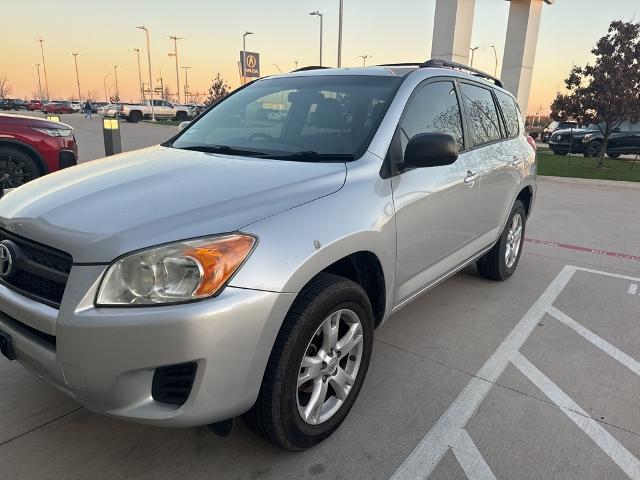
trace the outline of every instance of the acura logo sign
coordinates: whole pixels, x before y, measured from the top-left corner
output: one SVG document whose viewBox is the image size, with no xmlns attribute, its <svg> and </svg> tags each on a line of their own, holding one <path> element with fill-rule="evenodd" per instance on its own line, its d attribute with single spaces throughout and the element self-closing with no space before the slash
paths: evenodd
<svg viewBox="0 0 640 480">
<path fill-rule="evenodd" d="M 14 262 L 13 255 L 11 251 L 7 245 L 0 243 L 0 277 L 6 277 L 10 275 L 12 271 Z"/>
</svg>

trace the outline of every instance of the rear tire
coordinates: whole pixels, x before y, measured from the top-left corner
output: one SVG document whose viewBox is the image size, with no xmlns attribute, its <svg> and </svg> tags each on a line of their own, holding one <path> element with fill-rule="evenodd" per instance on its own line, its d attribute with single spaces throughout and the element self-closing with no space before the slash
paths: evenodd
<svg viewBox="0 0 640 480">
<path fill-rule="evenodd" d="M 366 376 L 373 345 L 373 316 L 369 299 L 361 286 L 351 280 L 332 274 L 320 273 L 301 293 L 285 318 L 271 353 L 256 403 L 243 417 L 251 429 L 279 447 L 294 451 L 312 447 L 331 435 L 345 419 L 356 399 Z M 344 341 L 350 334 L 353 341 Z"/>
<path fill-rule="evenodd" d="M 186 112 L 182 111 L 178 111 L 176 115 L 176 120 L 181 122 L 184 121 L 188 120 L 188 116 Z"/>
<path fill-rule="evenodd" d="M 523 205 L 520 200 L 516 200 L 514 204 L 505 227 L 498 241 L 481 259 L 477 261 L 477 267 L 480 274 L 484 277 L 492 280 L 503 281 L 507 279 L 515 272 L 521 255 L 525 232 L 526 220 L 526 213 Z"/>
<path fill-rule="evenodd" d="M 139 123 L 142 119 L 142 113 L 138 111 L 132 111 L 127 119 L 130 123 Z"/>
<path fill-rule="evenodd" d="M 568 154 L 568 150 L 567 152 L 555 150 L 553 150 L 554 155 L 565 156 Z"/>
<path fill-rule="evenodd" d="M 617 153 L 607 153 L 607 156 L 610 158 L 615 159 L 619 157 L 620 157 L 621 154 Z"/>
<path fill-rule="evenodd" d="M 5 170 L 10 176 L 4 183 L 4 188 L 13 188 L 18 187 L 40 176 L 40 171 L 35 161 L 27 154 L 20 150 L 9 147 L 0 147 L 0 169 L 4 174 Z"/>
</svg>

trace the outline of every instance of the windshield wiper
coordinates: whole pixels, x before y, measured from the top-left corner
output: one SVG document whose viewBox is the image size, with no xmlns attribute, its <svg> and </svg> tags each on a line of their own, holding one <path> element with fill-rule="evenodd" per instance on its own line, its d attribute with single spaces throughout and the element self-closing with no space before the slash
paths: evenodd
<svg viewBox="0 0 640 480">
<path fill-rule="evenodd" d="M 268 154 L 263 152 L 250 150 L 240 149 L 233 147 L 225 145 L 190 145 L 192 146 L 178 147 L 172 147 L 178 149 L 211 153 L 219 153 L 232 155 L 245 156 L 257 156 L 262 157 Z"/>
<path fill-rule="evenodd" d="M 261 158 L 274 159 L 289 160 L 313 162 L 316 161 L 333 161 L 340 162 L 351 161 L 355 159 L 354 154 L 326 153 L 319 153 L 316 151 L 301 151 L 290 154 L 276 154 L 268 155 Z"/>
</svg>

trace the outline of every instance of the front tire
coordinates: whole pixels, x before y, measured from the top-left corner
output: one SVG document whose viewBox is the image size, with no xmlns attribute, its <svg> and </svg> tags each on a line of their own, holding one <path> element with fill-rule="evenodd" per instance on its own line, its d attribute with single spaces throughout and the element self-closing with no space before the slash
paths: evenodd
<svg viewBox="0 0 640 480">
<path fill-rule="evenodd" d="M 132 111 L 127 119 L 130 123 L 139 123 L 142 119 L 142 113 L 138 111 Z"/>
<path fill-rule="evenodd" d="M 505 227 L 500 238 L 490 251 L 485 254 L 477 263 L 477 267 L 480 274 L 484 277 L 492 280 L 503 281 L 507 279 L 515 272 L 521 255 L 525 232 L 526 220 L 526 213 L 523 205 L 520 200 L 516 200 L 512 209 Z"/>
<path fill-rule="evenodd" d="M 4 188 L 13 188 L 18 187 L 40 176 L 40 171 L 35 161 L 27 154 L 17 149 L 9 147 L 0 147 L 0 170 L 9 174 L 9 178 L 4 183 Z"/>
<path fill-rule="evenodd" d="M 370 303 L 364 290 L 355 282 L 333 274 L 321 273 L 302 292 L 287 315 L 275 342 L 265 373 L 257 401 L 244 418 L 249 427 L 276 445 L 288 450 L 296 451 L 312 447 L 331 435 L 345 419 L 356 399 L 366 376 L 373 345 L 373 316 Z"/>
</svg>

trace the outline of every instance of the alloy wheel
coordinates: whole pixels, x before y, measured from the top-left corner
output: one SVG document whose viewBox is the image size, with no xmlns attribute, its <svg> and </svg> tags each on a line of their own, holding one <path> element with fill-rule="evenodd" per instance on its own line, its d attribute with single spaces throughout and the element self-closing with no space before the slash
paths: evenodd
<svg viewBox="0 0 640 480">
<path fill-rule="evenodd" d="M 520 214 L 516 213 L 513 217 L 508 232 L 505 253 L 505 263 L 507 268 L 511 269 L 515 263 L 519 255 L 522 241 L 522 232 L 523 222 Z"/>
<path fill-rule="evenodd" d="M 303 421 L 311 425 L 319 425 L 332 418 L 344 403 L 351 391 L 359 371 L 363 353 L 363 328 L 359 317 L 353 310 L 341 309 L 333 313 L 323 320 L 310 341 L 300 364 L 297 385 L 297 403 L 298 411 Z"/>
</svg>

